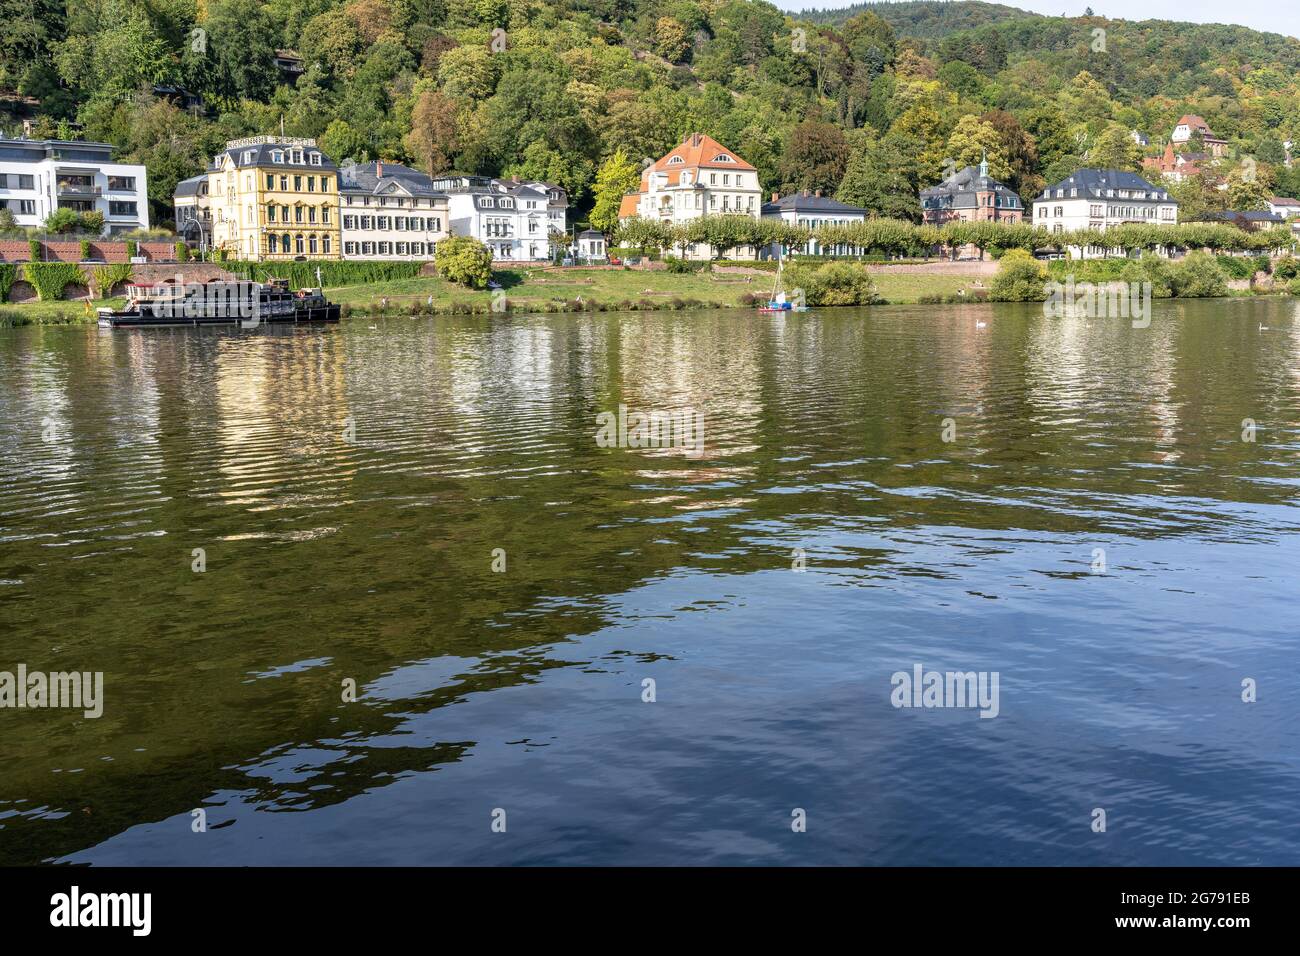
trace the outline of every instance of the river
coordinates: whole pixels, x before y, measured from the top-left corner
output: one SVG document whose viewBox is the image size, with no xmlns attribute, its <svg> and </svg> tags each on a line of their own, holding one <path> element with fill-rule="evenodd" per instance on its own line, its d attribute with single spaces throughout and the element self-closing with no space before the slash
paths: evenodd
<svg viewBox="0 0 1300 956">
<path fill-rule="evenodd" d="M 71 708 L 0 708 L 0 861 L 108 864 L 1294 864 L 1300 856 L 1300 507 L 1300 304 L 1270 299 L 1157 303 L 1149 328 L 1118 319 L 1045 318 L 1036 306 L 894 306 L 764 318 L 742 311 L 361 319 L 329 329 L 108 331 L 75 326 L 0 329 L 0 671 L 103 673 L 102 716 Z M 997 706 L 896 707 L 898 681 L 916 669 L 997 676 Z M 701 426 L 699 447 L 604 447 L 596 418 L 624 407 Z"/>
</svg>

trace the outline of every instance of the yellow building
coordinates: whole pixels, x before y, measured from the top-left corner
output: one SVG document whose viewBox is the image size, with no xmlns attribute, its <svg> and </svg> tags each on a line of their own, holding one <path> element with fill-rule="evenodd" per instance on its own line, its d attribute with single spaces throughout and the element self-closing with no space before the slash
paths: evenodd
<svg viewBox="0 0 1300 956">
<path fill-rule="evenodd" d="M 341 259 L 338 167 L 309 139 L 260 136 L 228 142 L 224 151 L 217 155 L 208 171 L 212 237 L 212 247 L 233 258 L 250 261 L 290 261 L 298 259 Z"/>
</svg>

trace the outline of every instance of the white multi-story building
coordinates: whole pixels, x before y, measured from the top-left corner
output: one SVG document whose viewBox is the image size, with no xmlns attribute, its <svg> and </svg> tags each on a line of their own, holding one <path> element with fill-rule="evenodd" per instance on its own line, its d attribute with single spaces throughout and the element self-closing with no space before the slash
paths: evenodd
<svg viewBox="0 0 1300 956">
<path fill-rule="evenodd" d="M 104 235 L 149 228 L 149 218 L 146 169 L 143 165 L 113 163 L 111 144 L 74 141 L 11 139 L 0 137 L 0 207 L 12 213 L 19 226 L 40 227 L 56 209 L 65 208 L 77 213 L 98 212 L 104 215 Z"/>
<path fill-rule="evenodd" d="M 1104 230 L 1126 223 L 1167 226 L 1177 225 L 1177 202 L 1165 189 L 1154 186 L 1135 173 L 1113 170 L 1084 169 L 1047 188 L 1033 203 L 1033 223 L 1055 233 L 1067 232 L 1078 229 Z M 1106 249 L 1091 247 L 1080 252 L 1083 257 L 1105 255 Z"/>
<path fill-rule="evenodd" d="M 643 171 L 639 192 L 623 196 L 619 212 L 620 219 L 638 217 L 676 224 L 706 216 L 738 214 L 760 218 L 762 194 L 756 168 L 705 134 L 691 133 L 681 143 Z M 703 244 L 694 244 L 685 251 L 692 258 L 708 257 L 712 251 Z"/>
<path fill-rule="evenodd" d="M 487 245 L 496 260 L 545 261 L 552 257 L 551 234 L 560 234 L 559 248 L 567 247 L 567 195 L 561 187 L 537 181 L 502 180 L 488 177 L 456 175 L 432 179 L 432 188 L 446 195 L 449 220 L 448 229 L 452 235 L 473 237 Z"/>
<path fill-rule="evenodd" d="M 436 243 L 448 235 L 448 196 L 433 187 L 432 180 L 426 174 L 395 163 L 377 161 L 356 165 L 344 165 L 340 170 L 341 238 L 344 260 L 410 260 L 433 259 Z"/>
<path fill-rule="evenodd" d="M 814 230 L 822 226 L 840 226 L 863 222 L 867 216 L 867 209 L 852 206 L 822 195 L 820 190 L 811 193 L 806 191 L 784 196 L 773 192 L 771 202 L 761 205 L 761 218 L 778 220 L 785 223 Z M 796 252 L 811 255 L 852 255 L 861 252 L 857 248 L 844 245 L 825 249 L 813 238 Z"/>
</svg>

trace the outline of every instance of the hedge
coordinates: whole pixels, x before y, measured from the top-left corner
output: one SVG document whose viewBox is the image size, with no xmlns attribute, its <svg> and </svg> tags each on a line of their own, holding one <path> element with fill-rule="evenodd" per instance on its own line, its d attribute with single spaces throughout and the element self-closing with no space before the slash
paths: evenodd
<svg viewBox="0 0 1300 956">
<path fill-rule="evenodd" d="M 307 288 L 317 286 L 316 269 L 320 270 L 322 283 L 326 288 L 415 278 L 419 276 L 423 262 L 364 262 L 356 261 L 253 262 L 225 260 L 225 267 L 244 278 L 256 281 L 265 281 L 270 278 L 287 279 L 292 288 Z"/>
<path fill-rule="evenodd" d="M 0 263 L 0 302 L 5 302 L 13 285 L 17 278 L 17 267 L 12 264 Z"/>
<path fill-rule="evenodd" d="M 43 301 L 54 301 L 62 299 L 65 287 L 70 283 L 87 284 L 87 277 L 78 264 L 54 262 L 32 262 L 25 264 L 23 278 L 35 288 L 39 299 Z"/>
</svg>

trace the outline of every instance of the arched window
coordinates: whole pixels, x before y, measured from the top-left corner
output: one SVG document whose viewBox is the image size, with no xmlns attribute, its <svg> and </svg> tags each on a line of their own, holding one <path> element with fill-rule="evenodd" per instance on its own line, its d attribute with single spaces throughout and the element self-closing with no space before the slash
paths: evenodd
<svg viewBox="0 0 1300 956">
<path fill-rule="evenodd" d="M 288 255 L 291 251 L 291 238 L 288 234 L 282 235 L 282 252 Z"/>
</svg>

